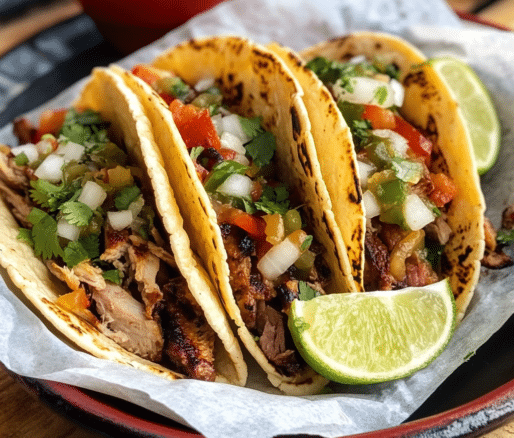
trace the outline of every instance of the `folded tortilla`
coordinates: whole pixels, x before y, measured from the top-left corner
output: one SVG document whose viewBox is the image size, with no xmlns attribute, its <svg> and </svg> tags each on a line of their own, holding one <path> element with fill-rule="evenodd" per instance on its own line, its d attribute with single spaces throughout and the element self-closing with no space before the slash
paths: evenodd
<svg viewBox="0 0 514 438">
<path fill-rule="evenodd" d="M 189 84 L 196 84 L 200 79 L 214 78 L 232 111 L 244 117 L 262 116 L 264 128 L 274 134 L 277 140 L 276 155 L 281 178 L 299 194 L 305 207 L 316 238 L 326 249 L 326 259 L 333 275 L 329 292 L 356 290 L 344 242 L 335 221 L 331 200 L 321 174 L 311 133 L 311 126 L 302 98 L 301 88 L 288 69 L 278 58 L 265 48 L 240 37 L 214 37 L 188 41 L 170 49 L 154 60 L 152 64 L 159 69 L 171 71 Z M 140 98 L 153 125 L 154 135 L 164 157 L 164 164 L 175 192 L 193 248 L 198 252 L 217 287 L 227 311 L 236 324 L 241 340 L 267 374 L 272 384 L 288 394 L 306 394 L 318 392 L 328 381 L 307 367 L 305 372 L 291 376 L 285 376 L 269 361 L 244 323 L 230 285 L 230 275 L 226 252 L 215 212 L 195 168 L 166 103 L 146 83 L 116 67 L 111 67 L 120 74 Z M 360 192 L 355 183 L 351 191 L 357 201 Z"/>
<path fill-rule="evenodd" d="M 451 177 L 458 188 L 458 193 L 451 202 L 446 220 L 452 231 L 449 242 L 445 246 L 443 257 L 443 275 L 448 276 L 456 300 L 459 321 L 463 317 L 479 278 L 480 264 L 484 249 L 484 220 L 485 202 L 482 194 L 469 134 L 463 121 L 461 111 L 446 85 L 421 52 L 405 41 L 395 36 L 370 32 L 358 32 L 318 44 L 300 52 L 299 56 L 291 51 L 276 44 L 269 46 L 285 61 L 305 90 L 304 100 L 313 128 L 314 139 L 323 174 L 329 191 L 341 209 L 352 206 L 342 197 L 337 197 L 338 187 L 348 186 L 350 177 L 332 180 L 331 167 L 344 166 L 347 170 L 348 175 L 355 175 L 355 154 L 348 155 L 348 144 L 353 142 L 350 132 L 339 111 L 333 99 L 327 99 L 331 94 L 311 70 L 305 67 L 305 63 L 319 56 L 332 60 L 345 62 L 362 54 L 368 59 L 378 59 L 385 64 L 392 63 L 399 68 L 399 80 L 405 88 L 404 102 L 399 112 L 409 122 L 428 134 L 433 144 L 432 168 Z M 350 257 L 364 256 L 364 239 L 351 238 L 345 241 L 350 248 Z M 349 225 L 338 216 L 338 225 L 342 230 Z M 364 275 L 353 276 L 356 281 L 361 280 Z"/>
<path fill-rule="evenodd" d="M 192 251 L 175 198 L 164 169 L 163 160 L 153 137 L 151 126 L 138 99 L 117 75 L 104 68 L 95 68 L 91 78 L 74 104 L 78 108 L 94 110 L 111 123 L 110 127 L 112 136 L 124 144 L 131 164 L 143 170 L 143 184 L 147 191 L 154 194 L 155 210 L 161 220 L 178 268 L 195 300 L 202 308 L 207 321 L 215 333 L 215 359 L 216 381 L 241 385 L 246 384 L 247 370 L 241 350 L 210 279 Z M 45 320 L 51 324 L 78 347 L 98 357 L 120 363 L 173 380 L 184 376 L 164 366 L 142 358 L 126 350 L 83 319 L 57 304 L 57 298 L 70 290 L 51 273 L 45 263 L 35 256 L 29 245 L 17 239 L 19 226 L 4 203 L 0 203 L 0 220 L 3 225 L 3 237 L 0 242 L 0 262 L 7 270 L 14 283 L 41 313 Z"/>
</svg>

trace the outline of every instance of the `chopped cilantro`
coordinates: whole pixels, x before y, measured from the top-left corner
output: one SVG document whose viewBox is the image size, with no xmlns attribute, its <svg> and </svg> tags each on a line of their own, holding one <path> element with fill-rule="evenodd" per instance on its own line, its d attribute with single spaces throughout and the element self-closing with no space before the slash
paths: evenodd
<svg viewBox="0 0 514 438">
<path fill-rule="evenodd" d="M 376 89 L 374 95 L 374 99 L 379 103 L 377 104 L 381 105 L 386 101 L 388 94 L 388 90 L 386 86 L 384 85 L 385 86 L 381 86 Z"/>
<path fill-rule="evenodd" d="M 130 204 L 137 199 L 141 192 L 139 188 L 135 185 L 126 187 L 119 191 L 115 199 L 115 205 L 118 210 L 127 210 Z"/>
<path fill-rule="evenodd" d="M 205 181 L 204 186 L 207 192 L 213 193 L 230 175 L 235 174 L 244 174 L 248 167 L 244 165 L 231 160 L 227 160 L 219 163 L 214 166 L 207 180 Z"/>
<path fill-rule="evenodd" d="M 80 113 L 72 108 L 66 114 L 65 119 L 60 131 L 60 135 L 64 136 L 68 140 L 83 145 L 86 143 L 97 144 L 105 144 L 107 141 L 107 136 L 106 127 L 109 125 L 103 121 L 98 113 L 91 110 L 86 110 Z"/>
<path fill-rule="evenodd" d="M 365 120 L 353 120 L 351 127 L 351 131 L 355 145 L 356 149 L 358 150 L 366 143 L 369 138 L 371 134 L 372 126 L 369 120 L 363 119 Z"/>
<path fill-rule="evenodd" d="M 99 238 L 101 234 L 93 233 L 86 236 L 82 237 L 78 240 L 84 249 L 88 254 L 88 259 L 94 259 L 100 256 L 100 242 Z"/>
<path fill-rule="evenodd" d="M 19 233 L 18 231 L 17 239 L 23 241 L 31 246 L 35 246 L 31 235 L 31 230 L 24 228 L 19 228 Z"/>
<path fill-rule="evenodd" d="M 304 251 L 308 249 L 312 243 L 313 239 L 313 236 L 308 234 L 302 243 L 300 249 L 302 251 Z"/>
<path fill-rule="evenodd" d="M 59 208 L 62 212 L 64 217 L 68 223 L 73 225 L 80 226 L 87 226 L 90 222 L 93 215 L 93 210 L 87 205 L 81 202 L 77 201 L 67 201 L 59 206 Z"/>
<path fill-rule="evenodd" d="M 298 285 L 299 289 L 299 299 L 302 301 L 307 301 L 314 298 L 321 295 L 320 294 L 320 293 L 316 290 L 309 286 L 307 283 L 303 281 L 299 281 Z"/>
<path fill-rule="evenodd" d="M 48 214 L 37 208 L 33 208 L 27 217 L 28 221 L 33 224 L 31 235 L 34 245 L 34 251 L 37 256 L 40 256 L 44 259 L 49 259 L 58 256 L 62 256 L 63 252 L 58 240 L 57 231 L 57 222 Z"/>
<path fill-rule="evenodd" d="M 289 193 L 285 186 L 276 186 L 278 187 L 265 186 L 262 194 L 259 200 L 254 204 L 256 209 L 260 210 L 268 214 L 276 214 L 274 213 L 285 214 L 289 209 Z"/>
<path fill-rule="evenodd" d="M 196 147 L 191 148 L 190 152 L 190 156 L 193 161 L 196 160 L 203 151 L 204 149 L 204 147 L 200 146 Z"/>
<path fill-rule="evenodd" d="M 248 142 L 245 146 L 247 153 L 252 157 L 253 161 L 257 166 L 262 167 L 270 163 L 272 159 L 276 149 L 276 139 L 274 135 L 270 132 L 264 132 Z"/>
<path fill-rule="evenodd" d="M 500 244 L 507 245 L 511 244 L 514 240 L 514 230 L 499 230 L 497 234 L 497 240 Z"/>
<path fill-rule="evenodd" d="M 21 154 L 16 155 L 16 156 L 14 159 L 15 164 L 18 166 L 24 166 L 28 164 L 29 162 L 28 158 L 24 152 L 19 153 Z"/>
<path fill-rule="evenodd" d="M 68 243 L 68 244 L 64 249 L 63 260 L 69 268 L 71 268 L 77 265 L 81 262 L 85 260 L 89 259 L 89 254 L 88 252 L 79 241 L 73 241 Z"/>
<path fill-rule="evenodd" d="M 102 272 L 102 275 L 105 280 L 112 282 L 116 284 L 121 284 L 121 277 L 120 272 L 117 268 L 112 270 L 107 270 Z"/>
<path fill-rule="evenodd" d="M 57 210 L 62 203 L 68 200 L 77 192 L 80 187 L 80 180 L 73 181 L 71 184 L 61 183 L 59 186 L 42 179 L 37 179 L 39 180 L 29 182 L 32 188 L 30 191 L 30 196 L 33 200 L 35 202 L 43 207 L 47 208 L 51 211 Z"/>
<path fill-rule="evenodd" d="M 240 116 L 238 116 L 242 129 L 245 134 L 252 139 L 255 138 L 261 134 L 264 133 L 264 129 L 262 127 L 262 117 L 247 118 Z"/>
</svg>

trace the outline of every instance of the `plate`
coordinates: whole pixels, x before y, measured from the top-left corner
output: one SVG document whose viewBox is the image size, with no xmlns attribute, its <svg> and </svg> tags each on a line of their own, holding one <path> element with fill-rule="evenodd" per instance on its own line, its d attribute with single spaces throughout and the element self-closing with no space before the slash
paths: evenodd
<svg viewBox="0 0 514 438">
<path fill-rule="evenodd" d="M 460 437 L 478 436 L 514 418 L 514 315 L 467 362 L 462 365 L 401 425 L 388 429 L 360 435 L 370 437 L 422 436 L 427 437 L 445 436 Z M 121 54 L 112 49 L 103 39 L 92 21 L 85 15 L 80 15 L 42 32 L 0 58 L 0 128 L 18 116 L 45 102 L 81 78 L 87 75 L 94 66 L 107 65 L 121 58 Z M 25 387 L 36 394 L 41 400 L 61 414 L 76 421 L 87 428 L 113 438 L 122 435 L 127 437 L 168 438 L 201 437 L 198 433 L 166 418 L 125 401 L 65 384 L 28 378 L 10 373 Z M 476 17 L 464 14 L 459 14 L 469 25 L 478 26 L 491 25 Z M 15 60 L 22 53 L 27 55 L 30 62 L 16 68 Z M 55 43 L 55 34 L 65 38 L 59 43 Z M 47 86 L 50 80 L 53 87 Z"/>
</svg>

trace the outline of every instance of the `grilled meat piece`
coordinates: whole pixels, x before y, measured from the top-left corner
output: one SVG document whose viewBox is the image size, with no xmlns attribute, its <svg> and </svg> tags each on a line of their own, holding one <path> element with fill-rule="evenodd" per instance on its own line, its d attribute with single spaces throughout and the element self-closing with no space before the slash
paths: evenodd
<svg viewBox="0 0 514 438">
<path fill-rule="evenodd" d="M 277 292 L 277 295 L 281 302 L 282 306 L 282 310 L 287 313 L 288 313 L 292 302 L 299 297 L 299 285 L 297 280 L 290 280 L 280 285 L 276 288 Z"/>
<path fill-rule="evenodd" d="M 165 341 L 164 353 L 181 372 L 193 378 L 209 381 L 214 381 L 215 377 L 214 358 L 214 352 L 215 333 L 206 321 L 201 308 L 191 294 L 184 279 L 178 277 L 163 286 L 164 300 L 164 309 L 160 312 Z"/>
<path fill-rule="evenodd" d="M 486 267 L 490 269 L 500 269 L 514 265 L 514 262 L 511 257 L 504 253 L 498 246 L 495 251 L 491 251 L 486 248 L 483 259 L 481 260 L 481 264 Z"/>
<path fill-rule="evenodd" d="M 143 304 L 134 299 L 131 294 L 119 286 L 107 282 L 104 289 L 92 288 L 92 297 L 95 303 L 96 310 L 100 316 L 101 323 L 99 327 L 104 334 L 129 351 L 134 353 L 143 358 L 156 362 L 160 361 L 164 342 L 159 324 L 155 321 L 146 317 Z"/>
<path fill-rule="evenodd" d="M 156 282 L 156 278 L 160 268 L 160 259 L 151 253 L 145 244 L 140 246 L 128 246 L 128 252 L 129 258 L 140 293 L 146 308 L 146 314 L 148 318 L 152 317 L 154 308 L 158 302 L 162 300 L 163 294 Z"/>
<path fill-rule="evenodd" d="M 30 187 L 30 179 L 28 175 L 33 172 L 28 166 L 18 166 L 14 161 L 14 157 L 7 146 L 0 145 L 0 180 L 4 181 L 10 188 L 17 190 L 28 190 Z"/>
<path fill-rule="evenodd" d="M 502 214 L 502 228 L 504 228 L 508 230 L 510 230 L 514 228 L 514 205 L 510 205 L 506 208 L 505 208 Z"/>
<path fill-rule="evenodd" d="M 421 258 L 415 254 L 406 260 L 406 283 L 408 287 L 422 287 L 427 285 L 432 284 L 438 281 L 438 277 L 427 260 Z"/>
<path fill-rule="evenodd" d="M 296 352 L 292 349 L 288 349 L 286 343 L 286 326 L 285 315 L 269 306 L 266 306 L 264 313 L 265 322 L 263 331 L 259 339 L 259 344 L 263 352 L 270 362 L 274 363 L 284 375 L 290 376 L 300 371 L 302 367 L 298 359 Z"/>
<path fill-rule="evenodd" d="M 105 225 L 104 235 L 105 251 L 100 255 L 100 260 L 112 263 L 119 260 L 127 255 L 128 248 L 130 244 L 129 239 L 129 233 L 128 229 L 117 231 L 113 229 L 109 225 Z"/>
<path fill-rule="evenodd" d="M 27 216 L 28 216 L 32 208 L 30 205 L 30 201 L 27 196 L 22 196 L 20 195 L 10 188 L 0 179 L 0 192 L 6 204 L 11 208 L 11 212 L 13 215 L 21 225 L 26 228 L 32 228 L 32 224 L 27 220 Z"/>
<path fill-rule="evenodd" d="M 366 230 L 365 241 L 365 263 L 365 273 L 364 286 L 366 290 L 391 290 L 393 287 L 394 279 L 390 273 L 390 263 L 389 250 L 376 233 L 369 228 Z"/>
<path fill-rule="evenodd" d="M 452 231 L 450 227 L 444 218 L 440 216 L 433 222 L 426 225 L 424 229 L 427 237 L 432 240 L 438 242 L 442 245 L 445 245 L 448 241 L 452 233 Z"/>
<path fill-rule="evenodd" d="M 18 138 L 19 144 L 23 144 L 32 143 L 33 140 L 36 134 L 37 130 L 28 119 L 24 118 L 16 118 L 13 123 L 13 131 L 14 135 Z"/>
</svg>

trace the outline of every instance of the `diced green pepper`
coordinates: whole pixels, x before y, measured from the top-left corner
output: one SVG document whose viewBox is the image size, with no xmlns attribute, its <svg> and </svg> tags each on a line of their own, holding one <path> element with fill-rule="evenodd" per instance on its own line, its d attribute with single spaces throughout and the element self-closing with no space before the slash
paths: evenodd
<svg viewBox="0 0 514 438">
<path fill-rule="evenodd" d="M 297 230 L 302 229 L 302 222 L 300 214 L 297 209 L 294 209 L 287 211 L 283 218 L 284 222 L 284 226 L 285 234 L 288 235 Z"/>
<path fill-rule="evenodd" d="M 397 155 L 397 153 L 395 149 L 392 145 L 390 140 L 386 138 L 380 137 L 375 135 L 371 135 L 368 139 L 366 144 L 364 147 L 367 152 L 369 160 L 379 169 L 382 169 L 390 166 L 393 160 Z"/>
</svg>

